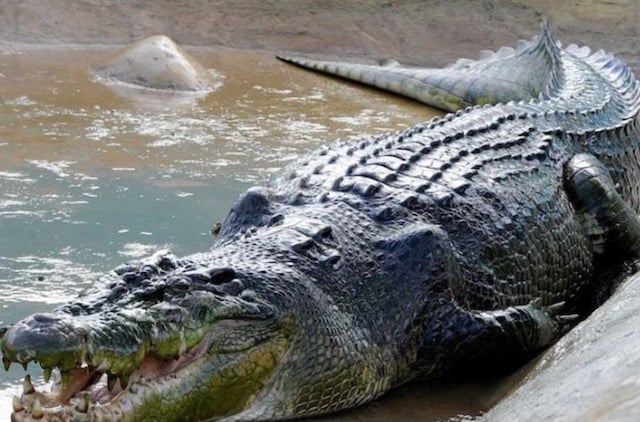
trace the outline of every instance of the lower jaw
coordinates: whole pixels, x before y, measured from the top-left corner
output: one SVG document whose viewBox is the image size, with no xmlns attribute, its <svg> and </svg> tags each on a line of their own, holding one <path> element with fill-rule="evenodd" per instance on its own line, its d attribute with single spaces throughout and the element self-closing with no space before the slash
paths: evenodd
<svg viewBox="0 0 640 422">
<path fill-rule="evenodd" d="M 80 391 L 62 404 L 60 394 L 53 393 L 31 392 L 14 401 L 14 411 L 12 421 L 99 421 L 138 421 L 161 420 L 167 422 L 189 420 L 200 420 L 226 416 L 238 413 L 250 406 L 264 388 L 288 347 L 288 341 L 282 337 L 276 337 L 250 350 L 235 354 L 204 355 L 194 360 L 187 366 L 173 373 L 151 380 L 133 377 L 128 387 L 117 393 L 110 401 L 102 403 L 88 400 L 92 393 Z"/>
<path fill-rule="evenodd" d="M 197 406 L 190 406 L 190 402 L 206 402 L 202 386 L 206 381 L 203 376 L 203 368 L 210 367 L 225 366 L 225 362 L 214 358 L 218 365 L 212 365 L 211 357 L 204 356 L 195 360 L 189 365 L 171 374 L 150 380 L 135 374 L 126 388 L 122 389 L 118 385 L 109 393 L 104 380 L 71 395 L 56 382 L 48 392 L 43 388 L 34 389 L 31 385 L 29 377 L 25 378 L 25 386 L 20 397 L 14 397 L 13 404 L 12 422 L 25 422 L 29 421 L 52 422 L 72 421 L 76 422 L 113 421 L 137 421 L 160 420 L 165 421 L 184 420 L 186 415 L 193 416 L 196 421 L 209 410 L 204 412 Z M 82 379 L 89 379 L 89 375 L 77 373 L 73 381 L 80 383 Z"/>
</svg>

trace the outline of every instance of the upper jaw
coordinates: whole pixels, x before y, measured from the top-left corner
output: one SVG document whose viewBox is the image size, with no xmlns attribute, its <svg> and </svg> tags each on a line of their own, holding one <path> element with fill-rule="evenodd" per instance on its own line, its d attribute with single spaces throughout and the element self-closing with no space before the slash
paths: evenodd
<svg viewBox="0 0 640 422">
<path fill-rule="evenodd" d="M 28 378 L 21 397 L 14 400 L 14 420 L 29 420 L 43 414 L 43 420 L 101 420 L 94 415 L 103 415 L 103 420 L 113 420 L 124 406 L 126 412 L 132 412 L 132 406 L 141 406 L 146 396 L 161 393 L 167 396 L 191 383 L 208 383 L 207 377 L 217 378 L 217 372 L 232 370 L 234 361 L 243 361 L 247 355 L 264 360 L 261 350 L 277 361 L 286 348 L 289 323 L 283 324 L 283 319 L 290 311 L 281 305 L 275 306 L 269 303 L 273 293 L 256 275 L 226 268 L 193 267 L 179 262 L 171 255 L 160 253 L 137 264 L 128 264 L 104 276 L 78 298 L 50 313 L 33 315 L 15 324 L 2 333 L 1 346 L 5 368 L 15 361 L 26 366 L 30 362 L 37 362 L 43 367 L 45 378 L 58 374 L 50 392 L 36 391 Z M 224 414 L 228 409 L 211 409 L 218 414 Z M 228 375 L 220 383 L 233 381 Z M 178 401 L 183 398 L 179 395 L 172 400 Z"/>
<path fill-rule="evenodd" d="M 44 369 L 59 368 L 64 380 L 66 373 L 83 365 L 121 377 L 127 378 L 150 355 L 162 360 L 175 359 L 202 342 L 211 327 L 220 326 L 220 321 L 266 321 L 276 319 L 276 309 L 236 277 L 236 272 L 228 268 L 212 268 L 193 270 L 163 263 L 167 258 L 163 254 L 147 259 L 161 264 L 139 264 L 121 276 L 112 273 L 105 276 L 77 299 L 51 313 L 34 314 L 14 324 L 2 333 L 1 347 L 5 366 L 11 362 L 26 363 L 37 360 Z M 204 275 L 218 278 L 218 282 L 214 283 Z"/>
<path fill-rule="evenodd" d="M 207 380 L 197 375 L 198 367 L 207 366 L 214 375 L 217 370 L 216 365 L 223 366 L 240 357 L 245 351 L 261 347 L 281 335 L 280 324 L 273 307 L 253 294 L 249 301 L 246 296 L 222 296 L 208 291 L 192 290 L 187 294 L 155 303 L 137 303 L 139 309 L 122 302 L 120 307 L 103 304 L 94 308 L 97 312 L 90 314 L 73 314 L 67 311 L 76 307 L 73 302 L 51 313 L 32 315 L 8 328 L 2 337 L 1 346 L 5 368 L 15 361 L 26 366 L 29 362 L 37 362 L 43 367 L 46 380 L 54 373 L 55 382 L 48 393 L 39 387 L 37 392 L 27 377 L 22 396 L 14 399 L 14 420 L 38 419 L 42 413 L 44 420 L 112 420 L 125 410 L 130 413 L 133 406 L 142 406 L 147 395 L 152 395 L 175 386 L 178 391 L 192 378 L 201 383 Z"/>
<path fill-rule="evenodd" d="M 172 360 L 163 360 L 151 355 L 146 356 L 135 370 L 125 377 L 104 373 L 84 362 L 75 368 L 64 372 L 54 372 L 54 379 L 49 392 L 33 386 L 29 374 L 25 379 L 22 396 L 14 398 L 12 420 L 27 421 L 36 419 L 45 421 L 88 420 L 119 420 L 125 416 L 130 417 L 133 413 L 146 412 L 155 398 L 163 397 L 170 401 L 172 396 L 176 401 L 185 394 L 211 382 L 211 377 L 217 377 L 224 382 L 234 382 L 228 373 L 234 362 L 240 362 L 240 366 L 246 366 L 246 356 L 253 355 L 263 360 L 265 354 L 274 357 L 283 355 L 287 336 L 281 325 L 274 321 L 225 320 L 213 325 L 199 344 Z M 234 334 L 245 333 L 243 341 Z M 219 415 L 225 415 L 223 407 Z M 215 401 L 215 395 L 208 398 Z"/>
</svg>

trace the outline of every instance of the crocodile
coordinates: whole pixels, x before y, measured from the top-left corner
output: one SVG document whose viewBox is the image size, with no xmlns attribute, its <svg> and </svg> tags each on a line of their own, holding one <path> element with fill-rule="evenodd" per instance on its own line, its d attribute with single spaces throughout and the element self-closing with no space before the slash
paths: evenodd
<svg viewBox="0 0 640 422">
<path fill-rule="evenodd" d="M 36 313 L 5 328 L 1 343 L 4 365 L 38 363 L 50 387 L 36 387 L 27 374 L 21 395 L 13 400 L 12 421 L 280 420 L 326 414 L 366 403 L 409 381 L 444 379 L 474 369 L 522 363 L 560 337 L 588 312 L 583 305 L 613 272 L 638 253 L 640 236 L 639 135 L 640 86 L 629 69 L 612 55 L 573 45 L 563 48 L 544 22 L 538 35 L 516 47 L 483 54 L 477 61 L 463 60 L 444 70 L 356 65 L 288 59 L 403 93 L 446 109 L 464 108 L 396 133 L 338 141 L 310 153 L 284 169 L 267 186 L 250 188 L 233 204 L 210 250 L 180 258 L 166 250 L 107 272 L 78 297 L 48 313 Z"/>
</svg>

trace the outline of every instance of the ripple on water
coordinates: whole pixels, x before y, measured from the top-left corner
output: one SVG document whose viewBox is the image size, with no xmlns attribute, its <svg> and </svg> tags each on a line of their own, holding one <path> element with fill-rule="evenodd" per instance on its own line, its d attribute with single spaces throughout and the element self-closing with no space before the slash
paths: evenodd
<svg viewBox="0 0 640 422">
<path fill-rule="evenodd" d="M 4 200 L 0 199 L 0 209 L 12 207 L 25 205 L 24 201 L 10 199 Z"/>
<path fill-rule="evenodd" d="M 292 95 L 282 99 L 282 101 L 287 102 L 303 104 L 306 104 L 326 101 L 326 95 L 321 91 L 313 89 L 311 93 L 307 95 L 300 96 L 296 96 Z"/>
<path fill-rule="evenodd" d="M 46 170 L 61 178 L 65 178 L 71 175 L 65 171 L 68 167 L 76 163 L 73 161 L 57 161 L 35 160 L 27 160 L 27 162 L 33 165 L 37 168 L 41 169 Z"/>
<path fill-rule="evenodd" d="M 288 119 L 281 123 L 283 129 L 292 134 L 309 133 L 324 133 L 328 131 L 328 127 L 325 125 L 320 123 L 308 121 L 297 119 Z"/>
<path fill-rule="evenodd" d="M 0 302 L 32 302 L 50 304 L 57 304 L 66 302 L 71 297 L 77 294 L 80 290 L 98 277 L 99 273 L 68 258 L 61 257 L 66 254 L 73 255 L 78 251 L 66 249 L 61 251 L 55 256 L 43 256 L 27 255 L 15 257 L 0 256 L 0 272 L 7 278 L 0 278 L 0 284 L 3 294 Z"/>
<path fill-rule="evenodd" d="M 34 179 L 29 177 L 22 173 L 16 172 L 14 172 L 0 171 L 0 179 L 7 181 L 19 182 L 26 183 L 32 183 L 36 181 Z"/>
<path fill-rule="evenodd" d="M 24 95 L 19 97 L 8 100 L 7 100 L 3 103 L 7 106 L 14 107 L 20 107 L 25 106 L 23 107 L 33 106 L 37 104 L 37 102 L 31 99 L 28 96 Z"/>
<path fill-rule="evenodd" d="M 123 245 L 122 249 L 118 251 L 118 254 L 131 258 L 141 258 L 161 249 L 171 249 L 170 245 L 154 244 L 147 244 L 135 242 L 127 243 Z M 140 235 L 151 235 L 151 233 L 145 232 L 141 232 Z"/>
</svg>

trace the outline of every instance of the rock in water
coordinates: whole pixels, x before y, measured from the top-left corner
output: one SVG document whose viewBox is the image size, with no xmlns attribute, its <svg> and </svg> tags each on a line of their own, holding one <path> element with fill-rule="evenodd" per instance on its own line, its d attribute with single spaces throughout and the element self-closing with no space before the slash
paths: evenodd
<svg viewBox="0 0 640 422">
<path fill-rule="evenodd" d="M 137 42 L 120 53 L 108 63 L 95 71 L 98 76 L 107 80 L 113 80 L 148 88 L 178 91 L 206 91 L 211 89 L 212 85 L 209 75 L 203 66 L 166 36 L 156 35 Z"/>
</svg>

